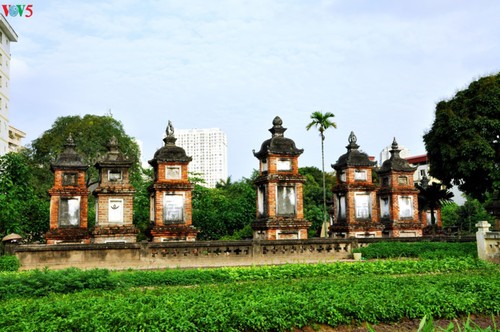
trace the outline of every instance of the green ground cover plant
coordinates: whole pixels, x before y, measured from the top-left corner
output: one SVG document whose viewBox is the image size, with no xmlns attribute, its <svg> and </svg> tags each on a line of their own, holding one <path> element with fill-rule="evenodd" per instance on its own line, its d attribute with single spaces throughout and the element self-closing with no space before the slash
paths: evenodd
<svg viewBox="0 0 500 332">
<path fill-rule="evenodd" d="M 248 281 L 272 280 L 279 281 L 312 277 L 335 278 L 347 278 L 358 275 L 391 275 L 441 273 L 457 272 L 462 273 L 470 271 L 495 269 L 495 265 L 472 258 L 450 258 L 431 260 L 379 260 L 363 262 L 363 264 L 340 262 L 328 264 L 292 264 L 277 266 L 247 267 L 236 267 L 212 269 L 172 269 L 153 271 L 134 271 L 112 272 L 102 269 L 87 270 L 83 271 L 75 268 L 56 271 L 46 269 L 13 273 L 0 273 L 0 300 L 19 297 L 41 297 L 51 293 L 65 294 L 86 290 L 104 290 L 123 289 L 139 287 L 189 286 L 211 284 L 227 284 Z"/>
<path fill-rule="evenodd" d="M 408 243 L 400 242 L 379 242 L 373 243 L 366 247 L 353 249 L 353 252 L 358 252 L 362 253 L 363 257 L 367 259 L 382 258 L 418 258 L 435 259 L 453 257 L 468 257 L 477 258 L 477 244 L 474 242 L 459 242 L 455 243 L 451 242 L 434 242 L 425 241 L 421 242 Z"/>
<path fill-rule="evenodd" d="M 466 249 L 454 248 L 454 253 L 463 252 L 456 257 L 438 258 L 399 258 L 325 264 L 293 264 L 277 266 L 219 268 L 215 269 L 172 269 L 153 271 L 127 271 L 113 272 L 101 269 L 87 270 L 70 269 L 57 271 L 45 270 L 18 272 L 0 272 L 0 331 L 249 331 L 286 331 L 296 327 L 313 326 L 326 323 L 331 326 L 388 323 L 398 322 L 404 319 L 424 319 L 422 331 L 433 331 L 432 318 L 450 319 L 472 315 L 500 315 L 500 266 L 479 260 L 468 254 Z M 460 331 L 485 331 L 468 324 L 456 327 Z M 400 251 L 414 251 L 414 246 L 405 250 L 403 245 Z"/>
<path fill-rule="evenodd" d="M 475 314 L 500 315 L 500 280 L 497 268 L 458 273 L 419 275 L 378 275 L 371 274 L 341 278 L 314 277 L 283 280 L 265 280 L 226 284 L 223 288 L 218 285 L 197 285 L 189 287 L 174 286 L 150 288 L 132 288 L 107 291 L 88 290 L 71 294 L 50 294 L 44 297 L 20 300 L 14 299 L 2 301 L 0 308 L 0 326 L 6 331 L 46 330 L 115 331 L 145 330 L 152 331 L 278 331 L 317 323 L 335 326 L 341 324 L 391 322 L 405 318 L 438 317 L 451 318 L 462 315 Z"/>
</svg>

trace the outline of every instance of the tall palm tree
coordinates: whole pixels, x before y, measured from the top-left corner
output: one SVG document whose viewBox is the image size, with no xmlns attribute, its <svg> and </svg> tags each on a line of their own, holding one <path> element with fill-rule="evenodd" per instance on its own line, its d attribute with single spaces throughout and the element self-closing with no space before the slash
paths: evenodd
<svg viewBox="0 0 500 332">
<path fill-rule="evenodd" d="M 334 117 L 334 114 L 330 112 L 323 113 L 319 111 L 314 111 L 310 117 L 312 121 L 306 126 L 306 129 L 309 130 L 313 127 L 317 128 L 319 131 L 321 139 L 322 166 L 323 204 L 323 217 L 322 236 L 326 236 L 327 227 L 326 200 L 325 172 L 324 167 L 324 143 L 325 137 L 324 133 L 327 129 L 332 127 L 336 129 L 336 123 L 330 120 Z"/>
<path fill-rule="evenodd" d="M 430 184 L 428 178 L 424 177 L 419 184 L 415 184 L 415 186 L 419 191 L 418 197 L 419 211 L 425 211 L 430 210 L 431 216 L 431 223 L 433 235 L 435 235 L 436 229 L 436 224 L 435 211 L 442 207 L 443 205 L 452 201 L 454 194 L 448 190 L 443 188 L 441 183 L 434 182 Z"/>
</svg>

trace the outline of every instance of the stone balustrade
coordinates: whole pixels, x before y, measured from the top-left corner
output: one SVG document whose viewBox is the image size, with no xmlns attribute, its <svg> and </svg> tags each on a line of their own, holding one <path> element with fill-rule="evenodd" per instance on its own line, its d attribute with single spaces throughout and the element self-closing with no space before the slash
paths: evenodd
<svg viewBox="0 0 500 332">
<path fill-rule="evenodd" d="M 481 221 L 476 224 L 478 230 L 476 234 L 476 238 L 478 250 L 478 256 L 480 259 L 500 263 L 500 232 L 490 232 L 491 225 L 486 221 Z"/>
<path fill-rule="evenodd" d="M 357 239 L 310 239 L 308 240 L 297 240 L 255 241 L 249 240 L 235 241 L 157 242 L 129 243 L 78 244 L 38 245 L 9 245 L 7 250 L 19 258 L 23 270 L 48 268 L 53 269 L 61 269 L 71 267 L 75 267 L 83 269 L 98 268 L 105 268 L 114 270 L 131 269 L 193 268 L 200 267 L 243 266 L 293 263 L 306 263 L 329 262 L 350 259 L 352 248 L 357 246 Z"/>
<path fill-rule="evenodd" d="M 273 265 L 292 263 L 307 263 L 332 262 L 352 259 L 352 249 L 367 246 L 372 243 L 380 241 L 409 242 L 420 242 L 423 238 L 402 238 L 398 239 L 358 238 L 335 239 L 331 238 L 314 238 L 305 240 L 265 240 L 219 241 L 181 241 L 129 243 L 71 244 L 43 245 L 24 245 L 10 244 L 6 245 L 6 251 L 19 257 L 22 270 L 39 269 L 47 268 L 52 269 L 59 269 L 74 267 L 82 269 L 103 268 L 112 270 L 139 269 L 192 268 L 234 266 Z M 453 241 L 472 242 L 475 238 L 458 238 L 432 237 L 425 240 L 432 241 Z M 500 240 L 498 236 L 490 249 L 498 253 Z"/>
</svg>

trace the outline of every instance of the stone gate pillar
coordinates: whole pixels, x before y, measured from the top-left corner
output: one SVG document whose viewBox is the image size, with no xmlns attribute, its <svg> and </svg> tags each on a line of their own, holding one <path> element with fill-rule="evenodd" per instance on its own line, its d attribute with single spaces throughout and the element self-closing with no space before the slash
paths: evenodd
<svg viewBox="0 0 500 332">
<path fill-rule="evenodd" d="M 93 194 L 96 198 L 96 225 L 92 231 L 94 243 L 125 242 L 136 242 L 136 238 L 138 231 L 133 224 L 133 196 L 135 191 L 129 181 L 129 171 L 133 161 L 128 160 L 118 148 L 118 143 L 115 137 L 112 137 L 108 145 L 108 153 L 96 163 L 95 166 L 99 172 L 99 183 Z"/>
<path fill-rule="evenodd" d="M 392 157 L 385 161 L 377 172 L 380 180 L 380 187 L 378 191 L 378 200 L 379 214 L 381 221 L 385 226 L 384 235 L 391 237 L 422 237 L 422 229 L 418 213 L 418 189 L 415 188 L 413 175 L 416 168 L 409 165 L 408 161 L 400 157 L 400 150 L 395 138 L 394 138 L 390 152 Z"/>
<path fill-rule="evenodd" d="M 67 243 L 90 243 L 90 236 L 88 230 L 87 216 L 88 208 L 88 191 L 85 178 L 88 166 L 83 163 L 82 159 L 75 150 L 75 143 L 70 134 L 63 149 L 63 151 L 55 162 L 51 164 L 51 169 L 54 174 L 54 186 L 49 190 L 50 200 L 50 227 L 45 236 L 48 244 Z"/>
<path fill-rule="evenodd" d="M 303 206 L 303 185 L 305 178 L 298 171 L 298 157 L 303 153 L 303 149 L 297 149 L 294 141 L 283 136 L 287 128 L 283 128 L 281 118 L 275 117 L 273 121 L 273 127 L 269 130 L 272 134 L 271 138 L 263 142 L 259 152 L 254 152 L 255 157 L 260 160 L 259 175 L 254 182 L 257 187 L 257 218 L 252 224 L 254 239 L 276 240 L 281 239 L 307 239 L 310 223 L 304 219 Z"/>
<path fill-rule="evenodd" d="M 154 184 L 149 188 L 151 207 L 151 220 L 154 224 L 151 233 L 153 237 L 153 242 L 178 241 L 194 241 L 198 232 L 192 225 L 192 191 L 194 186 L 188 181 L 188 165 L 192 158 L 187 156 L 184 149 L 175 145 L 174 129 L 170 121 L 169 122 L 164 140 L 165 145 L 156 152 L 153 159 L 149 161 L 154 170 Z"/>
<path fill-rule="evenodd" d="M 376 205 L 376 187 L 372 181 L 372 176 L 373 168 L 376 162 L 370 160 L 367 154 L 358 150 L 357 138 L 352 131 L 348 139 L 347 153 L 339 157 L 336 163 L 332 167 L 336 170 L 337 184 L 333 187 L 334 201 L 333 218 L 334 222 L 330 229 L 333 237 L 382 237 L 382 231 L 384 226 L 379 222 Z"/>
</svg>

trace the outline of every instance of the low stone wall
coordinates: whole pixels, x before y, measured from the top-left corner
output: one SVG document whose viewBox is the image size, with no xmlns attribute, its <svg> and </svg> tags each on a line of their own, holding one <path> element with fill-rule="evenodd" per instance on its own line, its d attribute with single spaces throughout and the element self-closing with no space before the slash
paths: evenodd
<svg viewBox="0 0 500 332">
<path fill-rule="evenodd" d="M 46 268 L 53 269 L 62 269 L 72 267 L 83 269 L 104 268 L 112 270 L 139 269 L 190 268 L 234 266 L 273 265 L 292 263 L 309 263 L 330 262 L 351 259 L 352 255 L 352 249 L 367 246 L 371 243 L 381 241 L 404 242 L 432 241 L 455 242 L 472 242 L 475 238 L 426 237 L 428 238 L 349 238 L 345 239 L 321 238 L 315 238 L 306 240 L 216 241 L 168 242 L 116 243 L 92 244 L 23 245 L 17 245 L 11 244 L 6 246 L 6 251 L 17 256 L 21 264 L 21 270 L 40 269 Z"/>
<path fill-rule="evenodd" d="M 490 232 L 489 230 L 491 226 L 487 221 L 481 221 L 476 224 L 478 230 L 476 234 L 476 238 L 478 250 L 478 257 L 481 259 L 491 261 L 496 263 L 500 263 L 500 232 Z"/>
<path fill-rule="evenodd" d="M 6 249 L 19 258 L 21 265 L 21 270 L 40 269 L 46 268 L 53 269 L 61 269 L 72 267 L 83 269 L 104 268 L 113 270 L 134 269 L 191 268 L 202 267 L 241 266 L 282 264 L 289 263 L 306 263 L 329 262 L 351 258 L 352 247 L 358 245 L 356 239 L 311 239 L 309 240 L 249 241 L 207 241 L 185 242 L 170 242 L 156 243 L 152 242 L 134 243 L 80 244 L 34 245 L 9 245 Z"/>
</svg>

